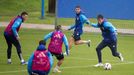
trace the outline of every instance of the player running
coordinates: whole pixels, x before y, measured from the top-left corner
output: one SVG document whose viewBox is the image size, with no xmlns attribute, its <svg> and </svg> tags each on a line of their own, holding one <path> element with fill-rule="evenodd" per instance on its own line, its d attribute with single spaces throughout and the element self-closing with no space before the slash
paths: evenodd
<svg viewBox="0 0 134 75">
<path fill-rule="evenodd" d="M 103 66 L 102 61 L 102 57 L 101 50 L 106 47 L 108 46 L 109 47 L 111 51 L 113 56 L 118 57 L 122 62 L 123 60 L 123 58 L 121 53 L 117 52 L 117 30 L 111 23 L 104 19 L 102 15 L 99 15 L 97 16 L 98 24 L 93 24 L 93 23 L 90 25 L 96 28 L 100 28 L 100 29 L 102 33 L 103 40 L 101 42 L 97 47 L 96 49 L 98 58 L 98 61 L 99 63 L 93 66 L 97 67 L 102 66 Z"/>
<path fill-rule="evenodd" d="M 90 48 L 90 40 L 86 41 L 85 40 L 81 40 L 81 37 L 80 37 L 83 33 L 83 27 L 84 23 L 88 24 L 89 26 L 90 23 L 88 19 L 87 17 L 86 19 L 86 17 L 81 10 L 80 6 L 76 6 L 75 10 L 76 14 L 75 20 L 75 24 L 69 27 L 71 28 L 67 29 L 70 30 L 74 29 L 74 33 L 73 34 L 69 40 L 69 51 L 72 47 L 73 43 L 76 45 L 87 44 Z M 66 51 L 64 54 L 66 55 Z"/>
<path fill-rule="evenodd" d="M 18 34 L 19 31 L 22 23 L 26 20 L 27 20 L 28 14 L 27 12 L 22 12 L 21 15 L 19 15 L 10 21 L 9 25 L 7 26 L 4 32 L 4 36 L 6 40 L 7 46 L 8 44 L 7 52 L 8 64 L 11 64 L 11 54 L 12 50 L 11 52 L 12 46 L 12 44 L 16 47 L 18 55 L 21 61 L 22 66 L 24 64 L 26 64 L 22 56 L 21 46 L 19 40 L 20 38 Z"/>
<path fill-rule="evenodd" d="M 28 69 L 27 67 L 29 75 L 48 75 L 52 67 L 53 63 L 53 59 L 51 53 L 47 50 L 45 46 L 46 44 L 47 43 L 43 40 L 42 39 L 39 43 L 39 46 L 38 46 L 36 51 L 32 54 L 28 62 Z"/>
<path fill-rule="evenodd" d="M 68 52 L 69 47 L 68 46 L 68 42 L 66 37 L 62 31 L 61 30 L 61 26 L 59 25 L 55 27 L 55 31 L 51 32 L 44 37 L 45 42 L 46 41 L 50 38 L 51 38 L 48 48 L 48 49 L 51 53 L 52 55 L 56 56 L 56 57 L 58 60 L 58 62 L 56 66 L 53 71 L 54 72 L 61 72 L 59 69 L 64 60 L 64 56 L 62 50 L 62 45 L 64 41 L 64 43 L 66 48 L 66 52 L 68 56 L 69 54 L 69 50 Z"/>
</svg>

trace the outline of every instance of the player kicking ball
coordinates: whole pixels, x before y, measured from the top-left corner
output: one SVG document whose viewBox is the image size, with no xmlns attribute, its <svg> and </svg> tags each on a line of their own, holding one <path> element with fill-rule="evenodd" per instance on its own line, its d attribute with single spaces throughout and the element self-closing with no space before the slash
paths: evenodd
<svg viewBox="0 0 134 75">
<path fill-rule="evenodd" d="M 86 40 L 81 40 L 81 37 L 80 37 L 83 33 L 83 26 L 85 23 L 89 25 L 89 23 L 90 23 L 88 19 L 81 10 L 81 7 L 80 6 L 76 6 L 75 10 L 76 14 L 75 20 L 75 24 L 69 27 L 71 28 L 67 29 L 70 30 L 74 29 L 74 33 L 73 34 L 69 40 L 69 51 L 72 47 L 73 43 L 76 45 L 87 44 L 90 48 L 90 40 L 84 41 Z M 66 51 L 64 54 L 66 55 Z"/>
<path fill-rule="evenodd" d="M 90 25 L 96 28 L 100 28 L 100 29 L 102 33 L 103 40 L 101 42 L 97 47 L 96 50 L 98 58 L 98 64 L 94 65 L 96 67 L 103 66 L 102 61 L 102 57 L 101 50 L 106 47 L 108 46 L 109 47 L 111 51 L 113 56 L 118 57 L 122 62 L 124 60 L 121 53 L 117 52 L 117 30 L 116 29 L 111 23 L 104 19 L 102 15 L 99 15 L 97 16 L 98 24 L 93 24 L 93 23 Z"/>
<path fill-rule="evenodd" d="M 28 63 L 28 67 L 27 68 L 29 75 L 48 75 L 52 67 L 53 63 L 53 59 L 51 53 L 47 50 L 45 46 L 46 44 L 47 43 L 43 40 L 42 39 L 39 43 L 39 46 L 38 46 L 36 51 L 31 55 L 29 60 Z"/>
<path fill-rule="evenodd" d="M 64 41 L 64 43 L 66 48 L 66 52 L 68 56 L 69 54 L 68 47 L 69 49 L 68 44 L 68 42 L 66 37 L 61 30 L 61 26 L 59 25 L 57 26 L 56 26 L 54 31 L 52 32 L 51 32 L 44 37 L 45 42 L 46 41 L 50 38 L 51 38 L 48 48 L 48 49 L 51 53 L 53 55 L 58 59 L 58 62 L 56 66 L 53 71 L 54 73 L 57 72 L 61 72 L 59 69 L 64 60 L 64 56 L 62 50 L 62 45 Z"/>
</svg>

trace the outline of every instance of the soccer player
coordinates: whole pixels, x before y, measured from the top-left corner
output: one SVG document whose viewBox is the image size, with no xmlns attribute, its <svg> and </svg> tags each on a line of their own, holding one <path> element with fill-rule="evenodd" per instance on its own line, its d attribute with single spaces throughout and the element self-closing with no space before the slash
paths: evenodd
<svg viewBox="0 0 134 75">
<path fill-rule="evenodd" d="M 12 44 L 16 47 L 18 55 L 21 61 L 22 66 L 24 64 L 26 64 L 22 56 L 21 46 L 19 40 L 20 38 L 18 34 L 19 31 L 22 23 L 26 20 L 27 20 L 28 14 L 27 12 L 22 12 L 21 15 L 19 15 L 10 21 L 9 25 L 7 26 L 4 32 L 4 36 L 6 40 L 7 46 L 8 44 L 7 52 L 8 64 L 11 64 L 11 54 Z"/>
<path fill-rule="evenodd" d="M 53 59 L 51 53 L 47 50 L 45 46 L 46 44 L 47 43 L 43 40 L 42 39 L 39 43 L 39 46 L 38 46 L 36 51 L 32 54 L 28 62 L 28 67 L 27 68 L 29 75 L 48 75 L 52 67 L 53 63 Z"/>
<path fill-rule="evenodd" d="M 84 23 L 88 24 L 89 26 L 90 23 L 88 19 L 84 14 L 82 11 L 80 6 L 76 6 L 75 10 L 76 14 L 75 20 L 75 24 L 69 27 L 71 28 L 67 29 L 70 30 L 74 29 L 74 33 L 73 34 L 69 40 L 69 51 L 72 47 L 73 43 L 76 45 L 87 44 L 90 48 L 90 40 L 86 41 L 85 40 L 81 40 L 81 36 L 83 33 L 83 27 Z M 66 55 L 66 51 L 64 54 Z"/>
<path fill-rule="evenodd" d="M 103 66 L 102 61 L 102 57 L 101 50 L 106 47 L 108 46 L 109 47 L 111 51 L 113 56 L 118 57 L 122 62 L 123 60 L 123 58 L 121 53 L 117 52 L 117 31 L 115 27 L 109 22 L 105 19 L 104 19 L 102 15 L 99 15 L 97 16 L 98 24 L 91 23 L 93 24 L 90 25 L 96 28 L 100 28 L 100 29 L 102 33 L 103 40 L 101 42 L 97 47 L 96 49 L 98 58 L 98 64 L 94 65 L 96 67 Z"/>
<path fill-rule="evenodd" d="M 48 48 L 48 49 L 51 53 L 53 55 L 57 58 L 58 62 L 56 66 L 53 71 L 54 72 L 61 72 L 59 69 L 64 60 L 64 56 L 62 50 L 62 46 L 63 42 L 66 48 L 66 52 L 68 56 L 69 54 L 69 50 L 68 52 L 69 47 L 68 46 L 68 42 L 66 36 L 64 34 L 61 30 L 61 26 L 59 25 L 57 26 L 56 26 L 54 31 L 52 32 L 51 32 L 44 37 L 45 42 L 46 41 L 50 38 L 51 38 Z"/>
</svg>

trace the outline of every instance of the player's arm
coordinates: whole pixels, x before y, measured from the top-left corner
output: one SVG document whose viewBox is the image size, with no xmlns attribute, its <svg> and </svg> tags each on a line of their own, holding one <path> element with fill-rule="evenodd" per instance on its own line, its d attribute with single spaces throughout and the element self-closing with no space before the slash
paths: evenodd
<svg viewBox="0 0 134 75">
<path fill-rule="evenodd" d="M 49 59 L 50 63 L 50 70 L 47 72 L 49 73 L 53 65 L 53 58 L 50 52 L 48 52 L 47 55 Z"/>
<path fill-rule="evenodd" d="M 86 16 L 85 15 L 81 15 L 80 17 L 80 21 L 81 19 L 82 23 L 85 23 L 89 25 L 90 23 L 90 22 Z"/>
<path fill-rule="evenodd" d="M 95 28 L 99 28 L 98 24 L 92 23 L 90 25 Z"/>
<path fill-rule="evenodd" d="M 82 22 L 87 24 L 90 25 L 95 28 L 99 28 L 98 25 L 99 24 L 91 23 L 86 16 L 82 15 L 81 14 L 80 18 Z"/>
<path fill-rule="evenodd" d="M 52 37 L 53 33 L 54 32 L 51 32 L 44 37 L 44 41 L 46 41 L 50 38 Z"/>
<path fill-rule="evenodd" d="M 69 48 L 68 41 L 65 35 L 63 37 L 63 41 L 65 46 L 67 55 L 69 55 Z"/>
<path fill-rule="evenodd" d="M 32 61 L 34 58 L 34 52 L 30 57 L 28 61 L 28 66 L 27 67 L 29 75 L 31 75 L 32 71 Z"/>
<path fill-rule="evenodd" d="M 71 30 L 75 28 L 76 26 L 77 25 L 72 25 L 67 29 L 70 30 Z"/>
<path fill-rule="evenodd" d="M 22 19 L 18 18 L 14 23 L 12 27 L 13 35 L 14 33 L 15 37 L 19 37 L 17 30 L 17 29 L 22 21 Z"/>
</svg>

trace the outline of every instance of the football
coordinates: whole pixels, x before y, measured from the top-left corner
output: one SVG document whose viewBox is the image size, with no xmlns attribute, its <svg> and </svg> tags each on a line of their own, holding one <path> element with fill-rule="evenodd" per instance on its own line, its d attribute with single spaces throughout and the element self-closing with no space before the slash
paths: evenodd
<svg viewBox="0 0 134 75">
<path fill-rule="evenodd" d="M 110 63 L 105 63 L 104 65 L 104 69 L 107 70 L 111 70 L 112 68 L 112 67 Z"/>
</svg>

